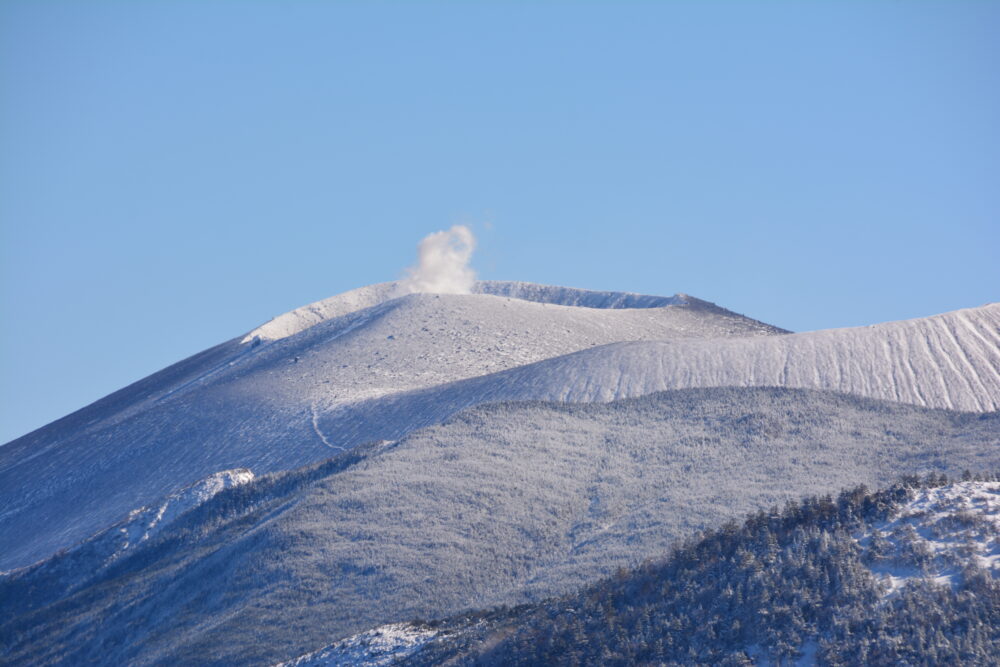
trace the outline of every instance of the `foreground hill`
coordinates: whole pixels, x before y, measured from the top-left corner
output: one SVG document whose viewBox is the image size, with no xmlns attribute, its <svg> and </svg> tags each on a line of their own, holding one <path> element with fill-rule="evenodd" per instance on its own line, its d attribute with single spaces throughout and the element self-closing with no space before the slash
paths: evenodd
<svg viewBox="0 0 1000 667">
<path fill-rule="evenodd" d="M 395 664 L 564 665 L 698 664 L 725 665 L 780 664 L 860 665 L 994 665 L 1000 655 L 1000 572 L 996 563 L 1000 542 L 1000 483 L 992 481 L 945 483 L 939 479 L 920 484 L 913 480 L 873 494 L 861 488 L 832 497 L 811 497 L 778 510 L 752 515 L 741 527 L 734 522 L 674 549 L 666 559 L 625 571 L 571 595 L 511 610 L 499 610 L 431 624 L 404 624 L 368 631 L 292 662 L 299 667 L 344 664 L 337 660 L 349 654 L 353 665 Z"/>
<path fill-rule="evenodd" d="M 114 559 L 86 547 L 73 550 L 0 579 L 0 632 L 12 662 L 39 664 L 95 660 L 124 664 L 271 662 L 288 659 L 379 624 L 445 616 L 467 608 L 527 602 L 567 591 L 666 551 L 678 540 L 742 514 L 807 494 L 830 492 L 858 483 L 882 485 L 902 474 L 1000 468 L 1000 415 L 949 412 L 805 389 L 688 389 L 604 404 L 499 404 L 480 406 L 396 442 L 360 447 L 321 464 L 248 482 L 220 491 Z"/>
<path fill-rule="evenodd" d="M 0 448 L 0 569 L 25 565 L 87 536 L 130 510 L 220 470 L 247 467 L 259 473 L 293 468 L 326 458 L 343 449 L 375 438 L 378 419 L 349 431 L 328 431 L 319 424 L 325 413 L 341 414 L 358 400 L 436 386 L 499 371 L 611 342 L 778 334 L 782 331 L 690 297 L 655 297 L 587 291 L 527 284 L 479 282 L 477 295 L 410 295 L 392 299 L 392 284 L 362 288 L 278 318 L 242 338 L 229 341 L 159 372 L 82 410 Z"/>
</svg>

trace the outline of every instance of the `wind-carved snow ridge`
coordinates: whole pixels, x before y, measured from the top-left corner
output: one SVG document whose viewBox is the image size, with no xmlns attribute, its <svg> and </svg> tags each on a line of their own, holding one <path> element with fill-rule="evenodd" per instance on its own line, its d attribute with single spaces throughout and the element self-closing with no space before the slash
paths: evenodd
<svg viewBox="0 0 1000 667">
<path fill-rule="evenodd" d="M 312 653 L 307 654 L 289 662 L 280 663 L 277 667 L 379 667 L 393 664 L 414 654 L 440 633 L 436 631 L 406 623 L 386 625 L 352 636 Z"/>
<path fill-rule="evenodd" d="M 857 538 L 865 550 L 862 558 L 885 587 L 885 596 L 893 595 L 910 582 L 927 581 L 941 585 L 958 586 L 966 565 L 973 564 L 987 571 L 994 577 L 1000 576 L 1000 482 L 982 482 L 966 481 L 935 488 L 922 489 L 891 519 L 873 527 L 871 531 Z"/>
</svg>

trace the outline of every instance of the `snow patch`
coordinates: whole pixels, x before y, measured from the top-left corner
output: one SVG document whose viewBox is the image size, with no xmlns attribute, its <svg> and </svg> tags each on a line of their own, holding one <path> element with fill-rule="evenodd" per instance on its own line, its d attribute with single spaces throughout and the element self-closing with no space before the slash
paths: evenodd
<svg viewBox="0 0 1000 667">
<path fill-rule="evenodd" d="M 863 559 L 884 586 L 884 596 L 892 596 L 912 581 L 922 581 L 944 586 L 959 586 L 965 564 L 975 564 L 995 577 L 1000 576 L 1000 482 L 983 482 L 965 481 L 934 488 L 922 489 L 891 518 L 856 538 L 865 549 Z"/>
<path fill-rule="evenodd" d="M 392 664 L 415 653 L 439 634 L 437 631 L 404 623 L 381 626 L 345 639 L 312 653 L 307 654 L 288 662 L 281 663 L 276 667 L 315 667 L 366 666 L 375 667 Z"/>
<path fill-rule="evenodd" d="M 255 476 L 249 469 L 239 468 L 216 473 L 170 495 L 158 506 L 140 508 L 132 511 L 124 521 L 116 527 L 119 534 L 124 538 L 124 542 L 119 549 L 119 553 L 154 536 L 183 513 L 205 502 L 225 489 L 251 482 Z"/>
<path fill-rule="evenodd" d="M 132 510 L 125 519 L 85 540 L 71 551 L 79 551 L 86 549 L 94 561 L 94 569 L 103 567 L 122 556 L 127 551 L 155 536 L 182 514 L 210 499 L 224 489 L 248 483 L 254 479 L 254 474 L 249 469 L 239 468 L 215 473 L 168 496 L 157 504 Z"/>
</svg>

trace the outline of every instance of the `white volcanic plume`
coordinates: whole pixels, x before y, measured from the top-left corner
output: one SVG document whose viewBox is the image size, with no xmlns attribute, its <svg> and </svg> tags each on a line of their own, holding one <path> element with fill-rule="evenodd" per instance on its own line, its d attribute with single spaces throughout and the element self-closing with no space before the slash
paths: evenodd
<svg viewBox="0 0 1000 667">
<path fill-rule="evenodd" d="M 475 237 L 469 228 L 463 225 L 456 225 L 445 231 L 438 231 L 427 236 L 418 244 L 418 265 L 407 269 L 407 276 L 399 282 L 395 290 L 397 296 L 414 293 L 470 294 L 475 281 L 475 271 L 468 265 L 475 247 Z"/>
</svg>

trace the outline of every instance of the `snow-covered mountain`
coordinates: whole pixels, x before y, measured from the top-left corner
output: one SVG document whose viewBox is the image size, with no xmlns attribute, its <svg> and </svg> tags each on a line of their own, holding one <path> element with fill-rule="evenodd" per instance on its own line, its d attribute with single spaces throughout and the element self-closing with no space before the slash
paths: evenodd
<svg viewBox="0 0 1000 667">
<path fill-rule="evenodd" d="M 392 283 L 363 288 L 287 314 L 252 332 L 183 361 L 0 448 L 0 569 L 25 565 L 89 535 L 130 510 L 220 470 L 247 467 L 258 473 L 297 467 L 380 436 L 382 419 L 330 431 L 320 425 L 327 414 L 347 415 L 360 400 L 433 387 L 512 368 L 607 343 L 626 341 L 777 335 L 783 331 L 690 297 L 650 297 L 523 284 L 484 282 L 473 295 L 414 294 L 391 299 Z M 395 418 L 393 432 L 406 432 L 427 423 L 420 414 Z"/>
<path fill-rule="evenodd" d="M 918 320 L 794 335 L 688 296 L 661 297 L 588 291 L 519 283 L 480 282 L 472 295 L 396 294 L 393 282 L 357 289 L 279 316 L 256 330 L 172 366 L 67 417 L 0 448 L 0 542 L 9 546 L 0 553 L 0 568 L 22 566 L 89 535 L 130 510 L 220 470 L 246 466 L 258 473 L 297 467 L 371 440 L 395 439 L 478 403 L 499 400 L 607 401 L 666 389 L 705 386 L 783 386 L 829 389 L 928 406 L 994 411 L 1000 404 L 1000 304 Z"/>
<path fill-rule="evenodd" d="M 515 283 L 479 282 L 470 294 L 407 294 L 392 282 L 362 288 L 281 315 L 252 331 L 191 357 L 0 448 L 0 569 L 14 570 L 0 576 L 0 629 L 17 661 L 37 663 L 102 659 L 139 664 L 241 660 L 252 645 L 254 661 L 288 660 L 360 631 L 422 615 L 440 617 L 469 607 L 524 602 L 567 590 L 661 552 L 683 537 L 769 503 L 855 484 L 884 485 L 900 474 L 1000 469 L 997 412 L 1000 402 L 1000 304 L 868 327 L 792 334 L 689 296 L 660 297 Z M 406 652 L 416 625 L 338 645 L 333 655 L 374 647 Z"/>
</svg>

